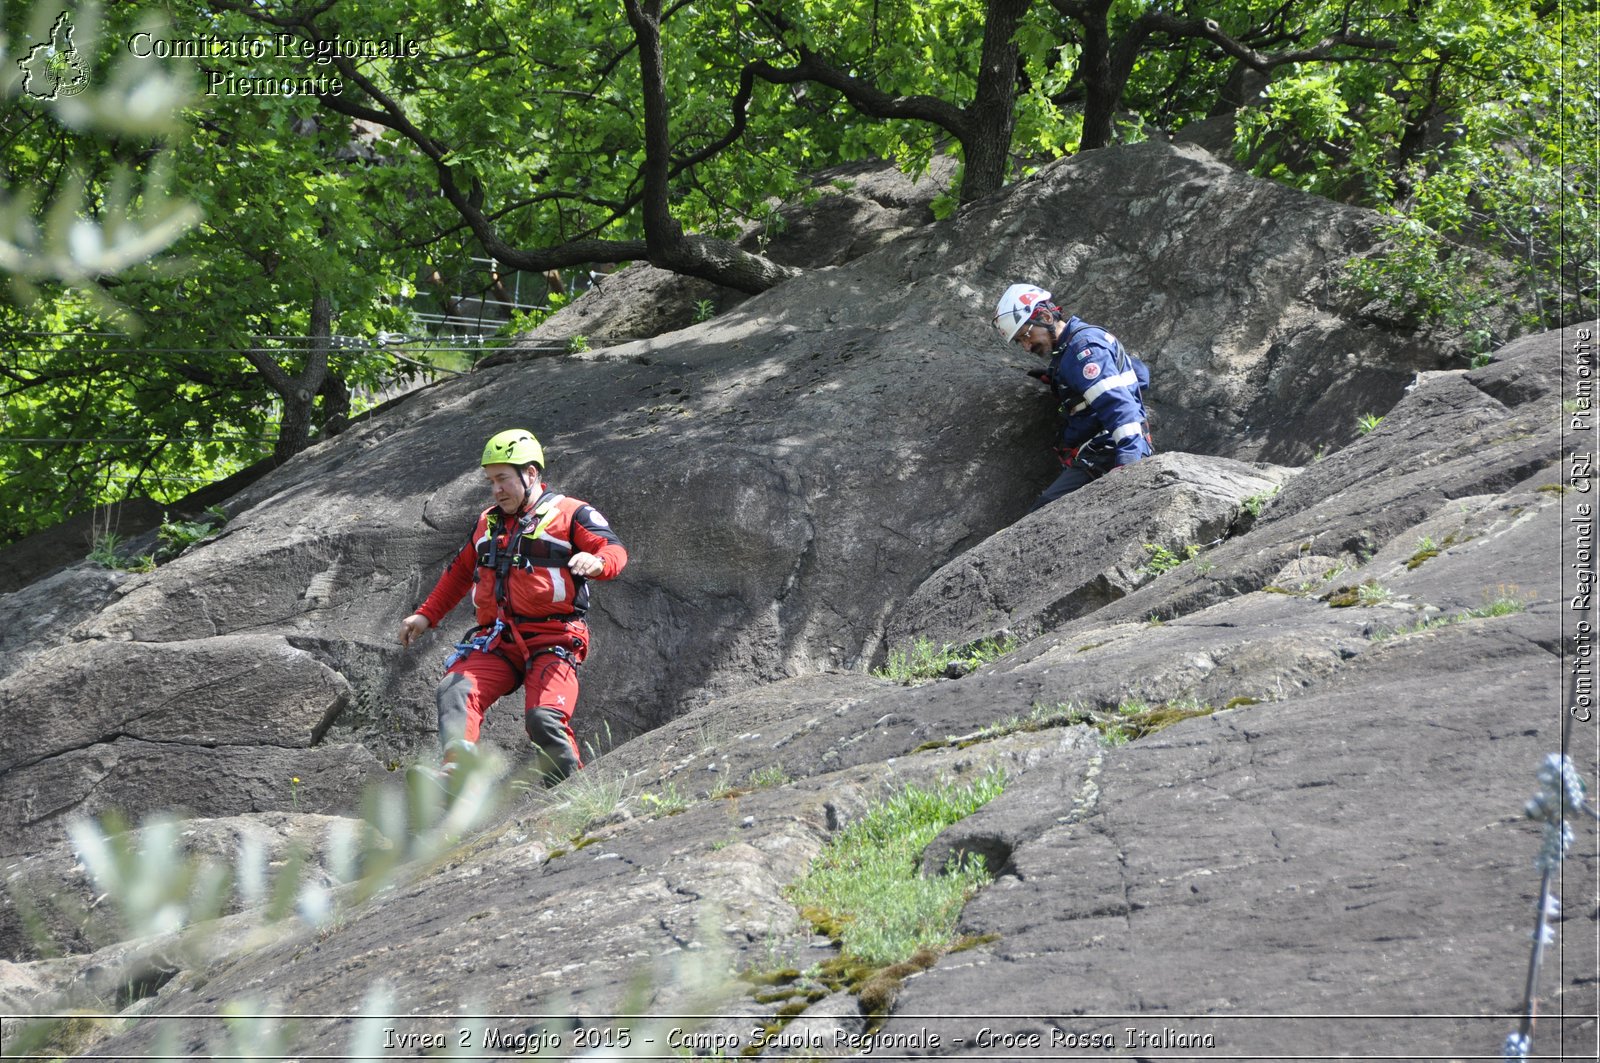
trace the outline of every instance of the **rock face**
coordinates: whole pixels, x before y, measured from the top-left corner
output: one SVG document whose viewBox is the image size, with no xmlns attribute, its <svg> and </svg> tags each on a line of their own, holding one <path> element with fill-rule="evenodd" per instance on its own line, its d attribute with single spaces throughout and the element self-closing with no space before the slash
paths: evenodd
<svg viewBox="0 0 1600 1063">
<path fill-rule="evenodd" d="M 529 425 L 545 440 L 552 484 L 601 508 L 634 556 L 624 580 L 598 589 L 578 728 L 590 745 L 641 732 L 706 700 L 792 675 L 862 667 L 882 658 L 900 605 L 937 570 L 1017 519 L 1054 472 L 1047 448 L 1054 411 L 987 323 L 994 294 L 1020 275 L 1044 281 L 1067 307 L 1112 327 L 1154 370 L 1162 448 L 1256 463 L 1297 461 L 1355 438 L 1357 411 L 1385 412 L 1418 373 L 1456 364 L 1456 338 L 1386 324 L 1340 293 L 1344 263 L 1370 246 L 1373 217 L 1246 177 L 1201 152 L 1149 144 L 1065 161 L 1012 190 L 835 268 L 819 269 L 694 328 L 574 357 L 507 364 L 419 391 L 385 413 L 301 455 L 227 503 L 233 518 L 220 535 L 150 574 L 123 578 L 102 610 L 45 628 L 6 682 L 8 706 L 51 704 L 62 675 L 84 667 L 94 642 L 133 642 L 130 659 L 177 660 L 212 639 L 255 636 L 257 651 L 297 673 L 288 689 L 315 688 L 330 671 L 345 685 L 344 698 L 290 713 L 303 754 L 288 756 L 283 745 L 230 746 L 230 771 L 272 782 L 197 814 L 289 809 L 288 777 L 355 777 L 433 746 L 432 690 L 450 640 L 470 624 L 463 609 L 413 652 L 401 654 L 394 637 L 486 502 L 475 463 L 484 437 L 508 425 Z M 161 807 L 171 794 L 91 785 L 123 771 L 82 759 L 134 740 L 103 731 L 59 748 L 35 743 L 25 759 L 46 773 L 57 754 L 77 780 L 59 800 L 41 802 L 33 788 L 7 788 L 0 812 L 27 827 L 7 844 L 58 836 L 62 812 L 96 813 L 116 800 Z M 166 705 L 187 680 L 162 678 L 125 693 L 124 717 L 174 720 Z M 1005 608 L 1065 615 L 1126 588 L 1100 588 L 1090 571 L 1078 605 L 1005 598 Z M 527 748 L 516 710 L 491 712 L 488 738 L 518 752 Z M 138 746 L 135 759 L 158 775 L 163 750 L 182 761 L 190 731 L 172 732 L 179 745 Z M 26 615 L 36 603 L 11 596 L 3 607 Z M 1227 269 L 1216 266 L 1214 248 L 1231 247 Z M 1139 543 L 1161 538 L 1148 522 Z"/>
<path fill-rule="evenodd" d="M 1135 1054 L 1302 1054 L 1307 1046 L 1432 1058 L 1493 1054 L 1515 1022 L 1533 914 L 1539 831 L 1520 815 L 1541 758 L 1559 745 L 1569 591 L 1560 544 L 1577 495 L 1563 485 L 1563 336 L 1525 337 L 1476 370 L 1457 369 L 1452 336 L 1411 333 L 1343 301 L 1335 281 L 1342 260 L 1366 249 L 1371 218 L 1244 178 L 1195 151 L 1148 145 L 1078 158 L 845 266 L 804 276 L 696 328 L 576 358 L 507 364 L 428 391 L 295 460 L 233 502 L 224 535 L 41 630 L 1 682 L 5 814 L 14 873 L 62 883 L 61 820 L 117 803 L 234 816 L 292 811 L 283 773 L 318 780 L 316 813 L 353 811 L 356 782 L 425 746 L 442 637 L 401 656 L 392 629 L 424 593 L 483 501 L 473 460 L 490 431 L 523 422 L 544 436 L 556 485 L 601 507 L 634 555 L 624 579 L 599 589 L 580 722 L 627 739 L 548 796 L 513 797 L 488 828 L 317 927 L 234 914 L 203 949 L 187 938 L 124 943 L 1 971 L 0 989 L 23 1010 L 130 1009 L 91 1035 L 109 1057 L 149 1055 L 164 1015 L 202 1016 L 249 995 L 301 1016 L 285 1054 L 343 1054 L 378 983 L 413 1050 L 464 1025 L 415 1015 L 490 1014 L 497 1038 L 572 1032 L 551 1013 L 733 1056 L 764 1036 L 767 1056 L 828 1056 L 868 1035 L 920 1044 L 919 1055 L 1059 1056 L 1069 1039 L 1111 1038 Z M 1007 773 L 1006 793 L 930 845 L 923 868 L 978 854 L 997 875 L 961 916 L 970 947 L 911 966 L 884 1016 L 863 1015 L 864 988 L 826 975 L 839 950 L 785 895 L 829 838 L 906 783 L 964 782 L 994 768 Z M 1022 518 L 1049 478 L 1049 411 L 986 325 L 992 294 L 1022 276 L 1038 280 L 1148 357 L 1162 398 L 1162 454 Z M 1594 1040 L 1581 1011 L 1596 979 L 1585 902 L 1570 893 L 1536 1044 Z M 962 678 L 906 688 L 864 673 L 886 648 L 918 637 L 959 644 L 1004 628 L 1018 648 Z M 180 795 L 153 781 L 176 764 L 222 766 Z M 185 1018 L 185 1051 L 222 1050 L 220 1023 Z M 1158 712 L 1177 723 L 1125 744 L 1118 723 Z M 512 704 L 491 713 L 492 737 L 519 748 Z M 1567 880 L 1596 874 L 1594 846 L 1580 835 Z M 1592 780 L 1593 723 L 1572 747 Z M 61 948 L 99 945 L 58 921 Z M 727 968 L 794 993 L 716 979 Z M 1386 415 L 1360 435 L 1358 414 Z"/>
<path fill-rule="evenodd" d="M 944 566 L 920 586 L 889 621 L 888 643 L 901 646 L 920 638 L 957 645 L 998 637 L 1002 631 L 1014 638 L 1029 638 L 1119 599 L 1195 551 L 1224 542 L 1250 510 L 1264 506 L 1296 470 L 1183 454 L 1161 454 L 1102 479 L 1021 519 Z"/>
</svg>

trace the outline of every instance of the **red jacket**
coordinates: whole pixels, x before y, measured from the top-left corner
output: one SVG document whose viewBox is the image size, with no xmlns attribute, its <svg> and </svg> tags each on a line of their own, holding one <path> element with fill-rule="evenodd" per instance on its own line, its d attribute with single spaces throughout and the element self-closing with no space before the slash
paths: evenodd
<svg viewBox="0 0 1600 1063">
<path fill-rule="evenodd" d="M 628 560 L 627 552 L 605 518 L 588 504 L 547 490 L 533 506 L 514 518 L 505 516 L 496 505 L 481 513 L 466 544 L 446 568 L 432 592 L 417 611 L 435 627 L 471 590 L 478 625 L 491 626 L 500 614 L 496 585 L 503 582 L 505 620 L 519 624 L 556 619 L 580 620 L 589 606 L 589 580 L 609 580 L 621 573 Z M 602 573 L 586 578 L 576 577 L 565 565 L 572 552 L 590 552 L 603 562 Z"/>
</svg>

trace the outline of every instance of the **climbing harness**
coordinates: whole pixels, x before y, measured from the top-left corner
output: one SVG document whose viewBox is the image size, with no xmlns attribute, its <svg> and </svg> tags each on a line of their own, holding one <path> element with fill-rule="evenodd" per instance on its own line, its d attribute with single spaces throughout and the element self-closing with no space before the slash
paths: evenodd
<svg viewBox="0 0 1600 1063">
<path fill-rule="evenodd" d="M 478 636 L 464 637 L 462 641 L 454 643 L 454 652 L 447 656 L 444 663 L 444 668 L 447 672 L 452 666 L 473 652 L 491 652 L 494 643 L 504 628 L 503 622 L 497 619 L 492 627 L 487 630 L 477 627 L 468 630 L 468 636 L 474 631 L 482 631 Z"/>
</svg>

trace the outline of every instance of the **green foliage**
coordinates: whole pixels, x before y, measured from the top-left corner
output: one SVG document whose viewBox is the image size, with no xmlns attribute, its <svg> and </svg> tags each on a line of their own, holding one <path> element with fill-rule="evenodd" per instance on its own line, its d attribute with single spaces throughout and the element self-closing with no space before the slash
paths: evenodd
<svg viewBox="0 0 1600 1063">
<path fill-rule="evenodd" d="M 1406 562 L 1407 569 L 1412 570 L 1439 554 L 1442 547 L 1429 536 L 1424 536 L 1418 540 L 1415 552 Z"/>
<path fill-rule="evenodd" d="M 675 783 L 668 783 L 659 793 L 651 791 L 644 792 L 639 795 L 639 803 L 648 815 L 663 816 L 676 814 L 686 810 L 693 801 L 689 796 L 680 792 Z"/>
<path fill-rule="evenodd" d="M 1273 497 L 1277 495 L 1281 489 L 1281 484 L 1270 489 L 1251 496 L 1244 500 L 1243 507 L 1247 514 L 1253 518 L 1259 517 Z"/>
<path fill-rule="evenodd" d="M 422 272 L 420 252 L 406 266 L 387 250 L 356 164 L 341 158 L 352 140 L 349 124 L 311 121 L 309 100 L 219 93 L 187 122 L 148 126 L 95 120 L 38 122 L 39 102 L 20 98 L 1 116 L 0 171 L 7 187 L 80 189 L 82 206 L 61 199 L 55 209 L 79 226 L 98 218 L 110 242 L 140 231 L 130 212 L 189 204 L 166 257 L 152 265 L 123 264 L 113 279 L 108 266 L 34 279 L 23 298 L 0 299 L 0 335 L 7 352 L 0 370 L 0 459 L 14 471 L 6 482 L 0 542 L 45 527 L 76 511 L 139 494 L 167 503 L 273 453 L 286 403 L 304 401 L 313 433 L 361 407 L 361 388 L 372 392 L 415 371 L 370 344 L 335 343 L 333 336 L 373 336 L 380 330 L 408 331 L 413 318 L 399 303 L 415 286 L 400 271 Z M 91 84 L 154 103 L 170 100 L 169 85 L 191 85 L 200 73 L 193 62 L 132 56 L 126 42 L 138 30 L 161 36 L 229 37 L 237 17 L 175 6 L 169 30 L 153 25 L 136 4 L 108 7 L 95 34 L 79 16 L 76 36 Z M 321 342 L 308 340 L 316 301 L 329 306 L 331 333 Z M 268 76 L 292 70 L 292 61 L 267 58 L 248 72 Z M 309 382 L 310 395 L 301 400 L 295 381 Z"/>
<path fill-rule="evenodd" d="M 584 334 L 580 333 L 574 335 L 569 338 L 566 348 L 569 353 L 580 353 L 585 352 L 591 349 L 588 337 Z"/>
<path fill-rule="evenodd" d="M 136 555 L 126 555 L 120 548 L 124 542 L 123 538 L 114 532 L 106 531 L 96 535 L 86 558 L 104 568 L 123 570 L 140 573 L 153 571 L 156 567 L 156 557 L 150 554 Z"/>
<path fill-rule="evenodd" d="M 937 646 L 929 639 L 919 636 L 909 650 L 896 649 L 889 652 L 884 666 L 873 672 L 875 676 L 905 685 L 913 685 L 942 677 L 953 670 L 965 674 L 1016 649 L 1016 640 L 1008 636 L 1002 639 L 984 639 L 972 644 L 957 647 L 947 643 Z"/>
<path fill-rule="evenodd" d="M 169 515 L 165 515 L 157 533 L 161 549 L 158 554 L 163 557 L 175 556 L 190 546 L 208 539 L 216 534 L 226 519 L 220 509 L 213 507 L 199 519 L 194 521 L 172 520 Z"/>
<path fill-rule="evenodd" d="M 878 965 L 905 961 L 921 948 L 946 946 L 953 940 L 955 923 L 965 900 L 993 877 L 978 859 L 947 868 L 944 874 L 925 879 L 919 872 L 918 860 L 929 842 L 949 825 L 971 814 L 1002 792 L 1005 780 L 1000 772 L 990 772 L 968 786 L 946 786 L 933 790 L 908 787 L 841 831 L 814 860 L 806 876 L 786 890 L 788 898 L 814 921 L 837 927 L 843 953 Z"/>
<path fill-rule="evenodd" d="M 116 45 L 117 18 L 108 21 L 96 4 L 63 7 L 41 4 L 0 9 L 0 67 L 9 75 L 0 81 L 0 100 L 8 111 L 1 123 L 12 150 L 39 164 L 39 145 L 58 145 L 79 135 L 121 138 L 140 145 L 146 159 L 137 163 L 127 157 L 91 159 L 67 152 L 52 160 L 56 168 L 50 181 L 7 181 L 0 185 L 0 274 L 9 276 L 12 297 L 26 303 L 43 283 L 80 285 L 105 308 L 117 305 L 111 293 L 94 282 L 139 265 L 165 248 L 198 220 L 198 211 L 170 188 L 171 167 L 178 156 L 170 149 L 186 131 L 179 112 L 193 99 L 192 81 L 167 63 L 142 63 Z M 145 15 L 145 26 L 159 30 L 160 23 Z"/>
<path fill-rule="evenodd" d="M 693 323 L 704 323 L 714 317 L 716 313 L 716 309 L 714 301 L 710 299 L 700 299 L 696 303 L 692 319 Z"/>
<path fill-rule="evenodd" d="M 627 778 L 589 768 L 572 774 L 543 797 L 540 818 L 556 835 L 575 841 L 581 839 L 593 824 L 623 810 L 635 791 Z M 677 797 L 675 788 L 654 797 L 660 801 L 669 803 Z"/>
<path fill-rule="evenodd" d="M 1357 607 L 1369 607 L 1390 602 L 1394 597 L 1394 592 L 1374 579 L 1368 579 L 1357 585 L 1344 587 L 1330 592 L 1323 598 L 1331 607 L 1340 608 Z"/>
<path fill-rule="evenodd" d="M 751 789 L 774 788 L 786 785 L 791 781 L 789 774 L 781 765 L 770 765 L 753 771 L 750 776 L 749 782 Z"/>
<path fill-rule="evenodd" d="M 1504 284 L 1473 263 L 1467 246 L 1496 253 L 1532 297 L 1523 325 L 1547 327 L 1586 310 L 1576 278 L 1595 273 L 1595 244 L 1581 235 L 1592 230 L 1597 177 L 1591 160 L 1570 146 L 1594 144 L 1600 129 L 1592 100 L 1561 87 L 1586 84 L 1594 50 L 1572 42 L 1596 40 L 1598 26 L 1594 6 L 1563 7 L 1558 15 L 1527 1 L 1508 4 L 1469 0 L 1423 6 L 1381 0 L 1364 7 L 1351 25 L 1394 42 L 1384 63 L 1306 64 L 1281 73 L 1239 120 L 1236 147 L 1263 174 L 1321 194 L 1379 208 L 1391 217 L 1382 230 L 1387 246 L 1352 265 L 1351 284 L 1417 324 L 1443 322 L 1467 332 L 1469 354 L 1485 352 L 1493 342 L 1484 312 L 1504 296 L 1494 290 Z M 1303 5 L 1311 21 L 1340 17 L 1335 6 Z"/>
<path fill-rule="evenodd" d="M 1190 544 L 1183 546 L 1181 554 L 1159 544 L 1145 543 L 1143 547 L 1150 557 L 1137 571 L 1152 578 L 1177 568 L 1200 554 L 1201 549 L 1198 545 Z"/>
<path fill-rule="evenodd" d="M 519 309 L 513 310 L 508 321 L 499 328 L 497 335 L 505 337 L 514 337 L 532 331 L 550 317 L 569 304 L 572 300 L 564 293 L 553 292 L 547 295 L 545 305 L 526 310 Z"/>
<path fill-rule="evenodd" d="M 1480 607 L 1426 618 L 1397 628 L 1381 630 L 1371 635 L 1371 640 L 1380 643 L 1396 638 L 1455 625 L 1476 619 L 1496 618 L 1518 614 L 1526 610 L 1526 602 L 1503 590 L 1493 598 L 1485 594 L 1485 604 Z"/>
<path fill-rule="evenodd" d="M 1059 703 L 1049 704 L 1035 701 L 1027 715 L 1014 716 L 987 726 L 970 735 L 948 738 L 944 744 L 966 746 L 977 742 L 990 741 L 1010 734 L 1033 732 L 1061 726 L 1069 726 L 1087 719 L 1087 714 L 1074 703 Z"/>
<path fill-rule="evenodd" d="M 1102 745 L 1116 747 L 1157 732 L 1185 719 L 1209 715 L 1216 710 L 1210 705 L 1191 697 L 1154 705 L 1142 699 L 1132 698 L 1121 701 L 1110 712 L 1090 711 L 1083 718 L 1098 731 Z"/>
<path fill-rule="evenodd" d="M 1391 601 L 1394 595 L 1392 590 L 1374 580 L 1370 580 L 1362 582 L 1357 589 L 1357 604 L 1364 606 L 1369 606 L 1381 604 Z"/>
<path fill-rule="evenodd" d="M 419 333 L 415 311 L 442 311 L 455 295 L 490 296 L 507 274 L 451 202 L 474 202 L 512 251 L 641 239 L 644 119 L 637 47 L 621 6 L 541 2 L 534 17 L 506 19 L 504 5 L 418 0 L 402 12 L 424 54 L 359 63 L 381 106 L 340 69 L 274 53 L 250 62 L 137 59 L 124 45 L 149 5 L 113 5 L 77 20 L 90 92 L 38 107 L 10 87 L 0 144 L 0 244 L 30 257 L 0 266 L 27 281 L 29 300 L 0 305 L 0 458 L 8 467 L 0 542 L 49 525 L 74 511 L 139 494 L 170 504 L 195 487 L 334 430 L 374 395 L 420 371 L 373 337 Z M 1593 267 L 1595 169 L 1574 146 L 1597 140 L 1592 101 L 1558 86 L 1584 85 L 1587 50 L 1560 44 L 1596 38 L 1593 9 L 1468 0 L 1437 4 L 1226 1 L 1205 9 L 1220 29 L 1271 53 L 1311 49 L 1343 32 L 1387 42 L 1378 53 L 1342 43 L 1324 60 L 1281 65 L 1238 122 L 1238 147 L 1259 174 L 1390 213 L 1386 244 L 1354 265 L 1351 282 L 1410 319 L 1448 322 L 1469 333 L 1467 354 L 1487 350 L 1490 306 L 1506 285 L 1474 266 L 1465 245 L 1499 255 L 1534 298 L 1530 320 L 1570 315 Z M 930 121 L 870 118 L 831 87 L 754 82 L 735 138 L 732 104 L 752 60 L 783 69 L 812 54 L 900 101 L 925 98 L 959 110 L 975 100 L 987 5 L 972 3 L 862 4 L 836 0 L 777 0 L 763 5 L 666 5 L 661 28 L 674 169 L 669 179 L 672 219 L 687 232 L 730 239 L 755 225 L 759 244 L 781 229 L 785 207 L 825 194 L 810 175 L 838 163 L 879 156 L 921 175 L 940 152 L 961 150 Z M 1058 6 L 1031 4 L 1013 38 L 1019 53 L 1009 175 L 1022 176 L 1082 145 L 1087 61 L 1142 28 L 1146 5 L 1118 1 L 1105 11 L 1106 42 Z M 1136 41 L 1108 135 L 1124 142 L 1207 118 L 1231 102 L 1238 62 L 1205 38 L 1160 34 Z M 237 11 L 181 0 L 167 6 L 172 37 L 240 40 L 277 34 L 278 4 L 237 5 Z M 217 94 L 173 121 L 203 76 L 305 77 L 344 75 L 340 97 Z M 342 0 L 308 16 L 328 37 L 385 39 L 401 14 L 390 0 Z M 56 8 L 7 6 L 3 34 L 13 50 L 47 32 Z M 416 140 L 373 122 L 357 126 L 338 106 L 402 112 Z M 558 294 L 503 329 L 523 332 L 564 301 Z M 321 306 L 339 343 L 308 342 Z M 160 268 L 135 266 L 166 241 L 174 246 Z M 959 198 L 948 191 L 934 198 L 934 215 L 947 217 Z M 582 252 L 558 268 L 586 268 Z"/>
<path fill-rule="evenodd" d="M 1358 416 L 1357 426 L 1359 434 L 1364 435 L 1371 433 L 1383 422 L 1385 416 L 1368 413 Z"/>
</svg>

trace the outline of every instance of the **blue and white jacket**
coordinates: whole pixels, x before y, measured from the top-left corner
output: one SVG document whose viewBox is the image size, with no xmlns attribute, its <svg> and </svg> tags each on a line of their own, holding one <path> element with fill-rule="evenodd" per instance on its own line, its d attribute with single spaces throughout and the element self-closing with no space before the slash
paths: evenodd
<svg viewBox="0 0 1600 1063">
<path fill-rule="evenodd" d="M 1071 316 L 1059 339 L 1047 371 L 1049 384 L 1059 401 L 1063 420 L 1059 446 L 1068 450 L 1089 451 L 1080 458 L 1108 467 L 1125 465 L 1152 455 L 1153 449 L 1145 434 L 1146 414 L 1141 396 L 1150 383 L 1149 371 L 1142 361 L 1128 353 L 1112 333 Z"/>
</svg>

